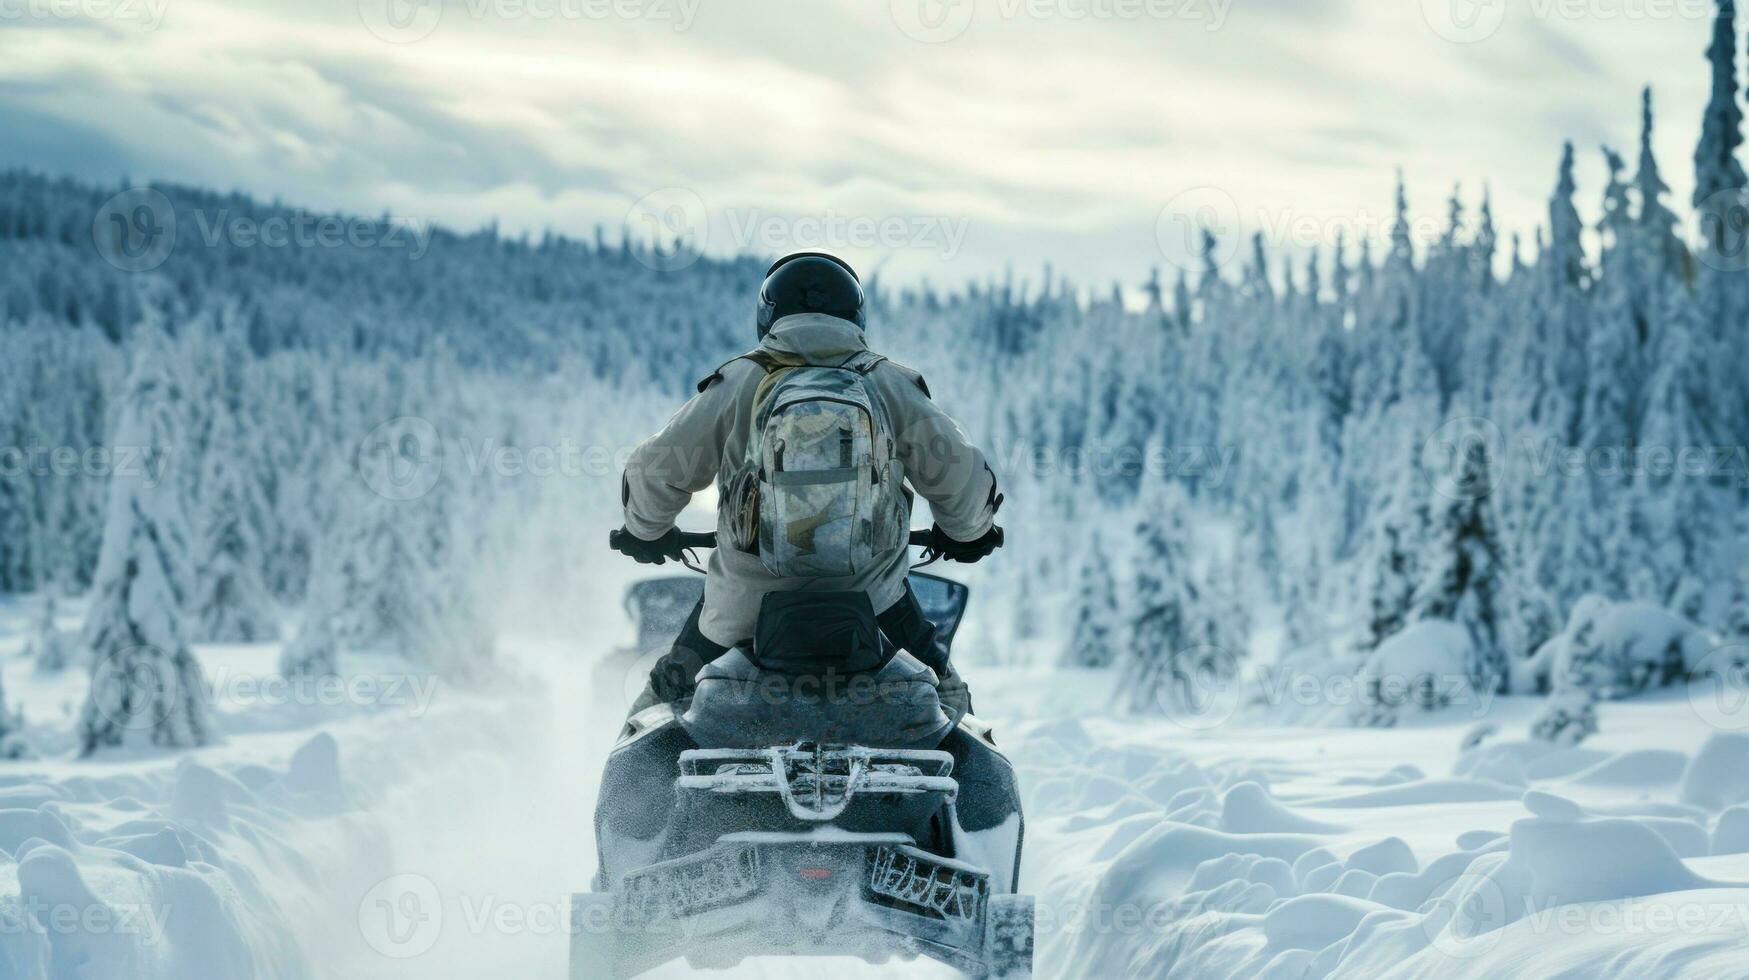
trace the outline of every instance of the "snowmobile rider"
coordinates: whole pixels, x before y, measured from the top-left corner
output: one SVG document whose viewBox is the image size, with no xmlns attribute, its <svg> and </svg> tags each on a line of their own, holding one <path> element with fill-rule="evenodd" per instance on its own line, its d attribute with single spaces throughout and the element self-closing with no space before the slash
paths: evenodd
<svg viewBox="0 0 1749 980">
<path fill-rule="evenodd" d="M 693 495 L 715 483 L 719 491 L 718 546 L 710 556 L 704 597 L 692 611 L 669 653 L 658 662 L 631 714 L 656 704 L 689 700 L 701 667 L 751 639 L 762 598 L 772 591 L 866 591 L 885 637 L 936 671 L 944 706 L 960 714 L 970 711 L 970 697 L 907 582 L 909 558 L 905 543 L 913 489 L 929 502 L 934 519 L 927 548 L 948 561 L 977 562 L 1002 544 L 1002 530 L 993 523 L 1002 499 L 985 457 L 932 399 L 922 375 L 870 351 L 865 340 L 865 298 L 857 275 L 845 261 L 824 253 L 802 252 L 779 259 L 767 272 L 757 300 L 758 348 L 725 363 L 697 384 L 697 394 L 629 457 L 621 485 L 625 525 L 614 546 L 640 563 L 658 564 L 683 558 L 675 522 Z M 857 452 L 873 443 L 875 463 L 841 488 L 822 484 L 836 469 L 768 474 L 785 468 L 783 440 L 770 435 L 771 400 L 793 406 L 838 376 L 867 400 L 869 425 L 858 427 Z M 771 547 L 770 510 L 796 514 L 796 503 L 773 501 L 786 491 L 835 515 L 865 504 L 869 494 L 889 493 L 894 504 L 874 519 L 835 521 L 844 548 L 866 556 L 847 574 L 821 575 L 807 560 L 832 545 L 815 543 L 818 520 L 793 520 L 777 529 L 780 547 Z M 802 395 L 773 394 L 786 371 L 810 378 Z M 829 437 L 843 440 L 843 459 L 850 460 L 850 427 L 834 421 Z M 818 400 L 824 411 L 843 411 L 843 400 L 828 393 Z M 785 566 L 772 552 L 798 549 L 802 559 Z M 775 441 L 775 466 L 760 467 L 761 455 Z M 862 494 L 846 504 L 821 494 Z"/>
</svg>

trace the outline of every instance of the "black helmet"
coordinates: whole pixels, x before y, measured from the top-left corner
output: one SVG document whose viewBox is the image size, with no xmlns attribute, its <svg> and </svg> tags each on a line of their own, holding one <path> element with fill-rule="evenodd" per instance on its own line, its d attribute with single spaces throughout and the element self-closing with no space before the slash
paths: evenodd
<svg viewBox="0 0 1749 980">
<path fill-rule="evenodd" d="M 757 310 L 758 335 L 763 339 L 777 320 L 796 313 L 818 312 L 850 321 L 860 328 L 865 327 L 864 295 L 856 274 L 849 264 L 834 256 L 818 252 L 801 252 L 782 257 L 769 268 L 759 294 Z"/>
</svg>

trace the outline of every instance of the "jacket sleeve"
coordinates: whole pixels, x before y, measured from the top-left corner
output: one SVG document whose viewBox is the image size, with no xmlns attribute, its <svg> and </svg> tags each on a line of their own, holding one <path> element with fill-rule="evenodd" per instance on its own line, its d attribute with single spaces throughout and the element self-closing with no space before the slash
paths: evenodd
<svg viewBox="0 0 1749 980">
<path fill-rule="evenodd" d="M 897 364 L 882 370 L 884 391 L 895 431 L 897 453 L 909 484 L 930 503 L 935 523 L 957 541 L 974 541 L 990 531 L 1000 498 L 994 474 L 983 453 L 973 445 L 959 425 L 933 402 L 920 376 Z"/>
<path fill-rule="evenodd" d="M 734 409 L 733 384 L 716 380 L 687 402 L 660 430 L 636 447 L 629 458 L 622 479 L 622 499 L 626 529 L 638 537 L 649 541 L 667 532 L 695 493 L 711 485 L 719 469 Z"/>
</svg>

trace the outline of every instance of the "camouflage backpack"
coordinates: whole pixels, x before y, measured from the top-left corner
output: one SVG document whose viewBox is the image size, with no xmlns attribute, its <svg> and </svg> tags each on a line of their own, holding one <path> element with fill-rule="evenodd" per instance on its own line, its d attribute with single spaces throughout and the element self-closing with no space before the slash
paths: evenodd
<svg viewBox="0 0 1749 980">
<path fill-rule="evenodd" d="M 759 553 L 768 571 L 783 577 L 850 576 L 866 571 L 904 544 L 910 512 L 910 492 L 903 487 L 903 471 L 895 455 L 892 428 L 880 399 L 870 390 L 866 375 L 885 359 L 866 350 L 837 365 L 783 364 L 768 356 L 752 357 L 768 371 L 755 393 L 746 462 L 727 502 L 734 510 L 732 525 L 738 548 Z"/>
</svg>

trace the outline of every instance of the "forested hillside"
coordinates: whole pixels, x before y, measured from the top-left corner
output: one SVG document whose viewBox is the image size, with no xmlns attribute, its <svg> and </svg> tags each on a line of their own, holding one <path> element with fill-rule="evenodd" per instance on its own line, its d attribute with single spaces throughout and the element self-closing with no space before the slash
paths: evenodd
<svg viewBox="0 0 1749 980">
<path fill-rule="evenodd" d="M 1623 106 L 1622 151 L 1567 148 L 1541 229 L 1496 229 L 1484 194 L 1453 195 L 1445 234 L 1419 248 L 1401 205 L 1389 242 L 1340 242 L 1286 268 L 1262 237 L 1240 249 L 1208 230 L 1201 266 L 1150 284 L 1146 308 L 1125 308 L 1115 287 L 1036 276 L 939 288 L 892 288 L 872 280 L 871 343 L 925 372 L 936 395 L 992 453 L 1008 496 L 1009 548 L 975 575 L 984 595 L 973 655 L 1122 666 L 1136 706 L 1158 708 L 1187 677 L 1236 673 L 1255 654 L 1322 676 L 1359 672 L 1390 638 L 1423 621 L 1463 627 L 1462 670 L 1474 691 L 1563 685 L 1532 657 L 1563 633 L 1584 596 L 1654 604 L 1715 635 L 1749 635 L 1743 540 L 1749 485 L 1749 378 L 1741 354 L 1749 320 L 1735 28 L 1727 9 L 1710 55 L 1716 84 L 1695 158 L 1696 199 L 1672 202 L 1650 148 L 1654 105 Z M 481 670 L 513 589 L 562 582 L 616 519 L 618 460 L 717 363 L 752 344 L 752 299 L 768 256 L 723 259 L 601 232 L 589 241 L 422 229 L 171 186 L 122 192 L 17 171 L 0 177 L 0 591 L 104 591 L 102 552 L 137 539 L 159 556 L 190 641 L 270 636 L 284 613 L 299 625 L 287 669 L 326 669 L 334 645 L 388 646 L 450 671 Z M 1609 183 L 1576 187 L 1577 152 L 1605 153 Z M 1576 204 L 1589 194 L 1604 217 L 1589 237 Z M 1113 279 L 1139 276 L 1158 256 L 1140 255 Z M 260 229 L 307 229 L 276 245 Z M 139 262 L 173 225 L 167 252 Z"/>
</svg>

